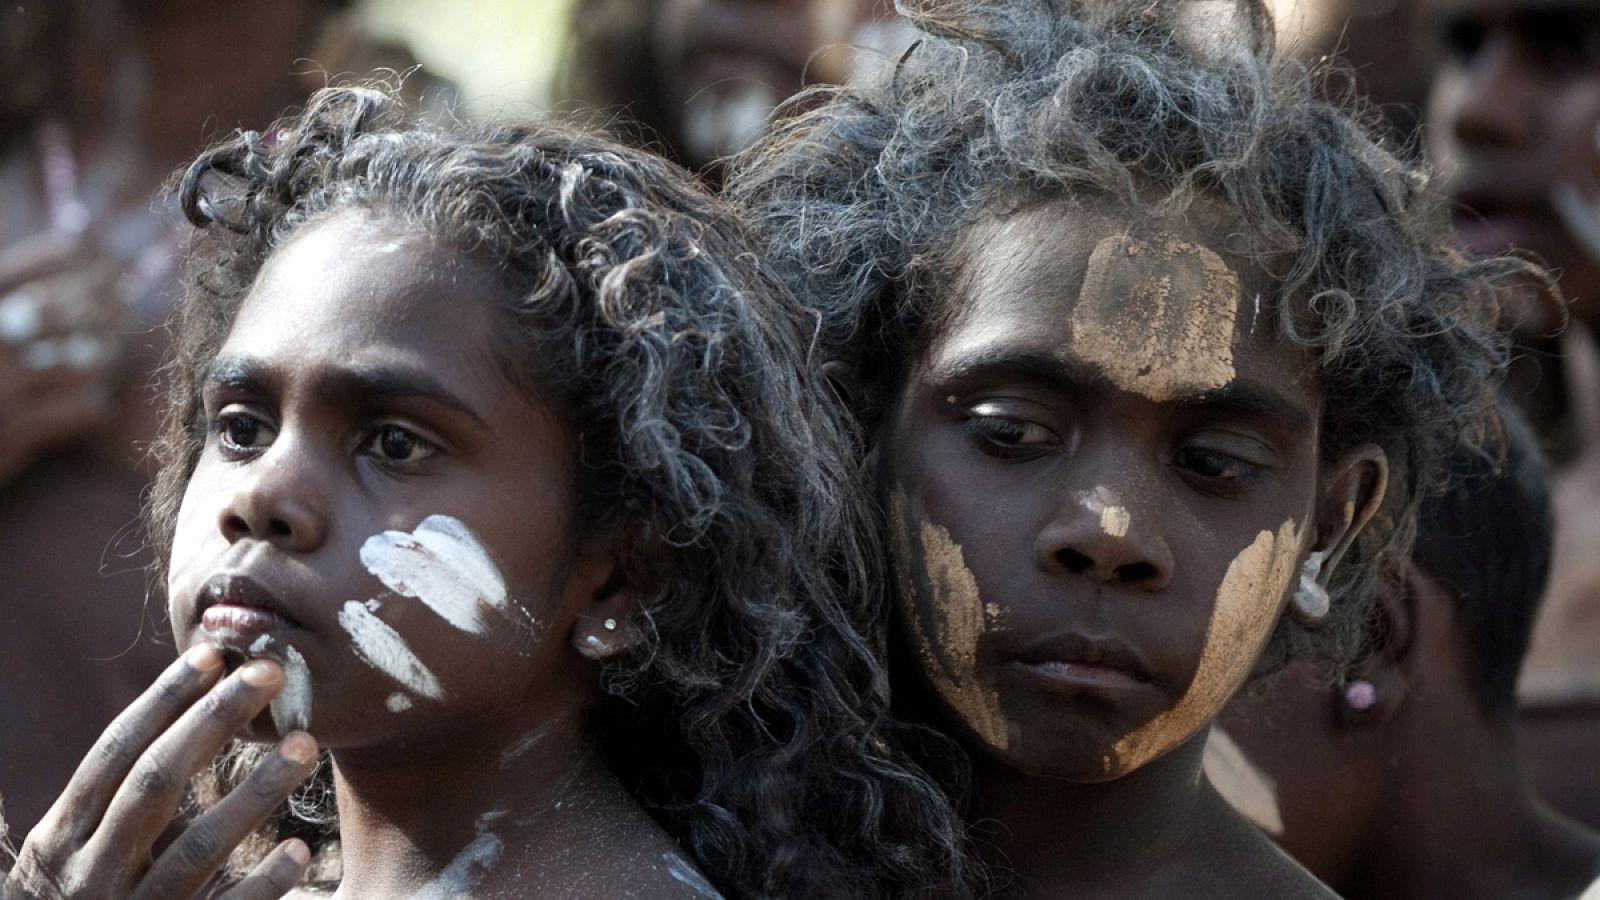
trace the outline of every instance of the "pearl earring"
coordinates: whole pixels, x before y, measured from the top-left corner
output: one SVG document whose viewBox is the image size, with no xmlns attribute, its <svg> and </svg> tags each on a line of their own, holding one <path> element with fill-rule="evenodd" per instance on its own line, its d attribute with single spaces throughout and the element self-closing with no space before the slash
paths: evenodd
<svg viewBox="0 0 1600 900">
<path fill-rule="evenodd" d="M 617 621 L 613 618 L 607 618 L 602 622 L 603 628 L 607 631 L 615 631 L 617 627 Z"/>
<path fill-rule="evenodd" d="M 1292 603 L 1293 611 L 1300 619 L 1310 622 L 1318 621 L 1327 615 L 1331 601 L 1327 589 L 1317 580 L 1321 577 L 1323 563 L 1327 556 L 1325 551 L 1314 551 L 1309 554 L 1302 567 L 1299 584 L 1294 595 Z"/>
</svg>

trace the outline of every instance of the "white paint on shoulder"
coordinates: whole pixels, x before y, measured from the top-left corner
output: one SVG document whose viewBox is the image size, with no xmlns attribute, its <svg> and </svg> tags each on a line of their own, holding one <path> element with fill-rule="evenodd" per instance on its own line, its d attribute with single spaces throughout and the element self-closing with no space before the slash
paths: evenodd
<svg viewBox="0 0 1600 900">
<path fill-rule="evenodd" d="M 662 855 L 670 876 L 708 900 L 724 900 L 718 890 L 705 879 L 693 865 L 676 853 L 669 852 Z"/>
</svg>

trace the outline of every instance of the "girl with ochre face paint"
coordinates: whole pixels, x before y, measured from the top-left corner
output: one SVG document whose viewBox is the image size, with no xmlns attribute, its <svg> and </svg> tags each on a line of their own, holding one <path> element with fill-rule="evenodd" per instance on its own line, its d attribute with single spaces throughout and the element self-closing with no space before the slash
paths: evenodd
<svg viewBox="0 0 1600 900">
<path fill-rule="evenodd" d="M 1480 432 L 1505 350 L 1492 328 L 1495 276 L 1519 267 L 1511 262 L 1468 263 L 1447 249 L 1414 175 L 1337 109 L 1311 100 L 1303 82 L 1273 75 L 1271 19 L 1259 4 L 1048 3 L 1020 0 L 905 7 L 924 40 L 880 79 L 800 97 L 796 113 L 735 165 L 729 190 L 759 217 L 772 260 L 824 317 L 822 333 L 840 384 L 858 410 L 882 507 L 884 548 L 895 572 L 892 667 L 902 710 L 941 726 L 960 748 L 950 768 L 971 767 L 967 813 L 1000 897 L 1331 896 L 1227 807 L 1200 774 L 1209 722 L 1254 671 L 1291 656 L 1337 663 L 1352 653 L 1378 571 L 1406 545 L 1417 499 L 1435 478 L 1438 449 Z"/>
<path fill-rule="evenodd" d="M 862 515 L 843 450 L 845 431 L 803 365 L 813 324 L 750 254 L 739 219 L 663 161 L 553 124 L 445 130 L 399 123 L 385 95 L 362 89 L 327 90 L 267 135 L 244 133 L 206 152 L 183 176 L 181 203 L 196 227 L 153 517 L 180 660 L 107 734 L 9 873 L 3 897 L 187 896 L 311 768 L 321 748 L 324 765 L 265 834 L 324 837 L 336 818 L 342 897 L 865 897 L 940 894 L 958 879 L 957 821 L 942 793 L 894 748 L 884 678 L 845 601 L 874 571 L 854 537 Z M 150 849 L 190 777 L 240 728 L 245 742 L 222 758 L 215 782 L 245 784 L 212 804 L 151 864 Z M 279 896 L 299 875 L 311 847 L 284 839 L 231 897 Z"/>
</svg>

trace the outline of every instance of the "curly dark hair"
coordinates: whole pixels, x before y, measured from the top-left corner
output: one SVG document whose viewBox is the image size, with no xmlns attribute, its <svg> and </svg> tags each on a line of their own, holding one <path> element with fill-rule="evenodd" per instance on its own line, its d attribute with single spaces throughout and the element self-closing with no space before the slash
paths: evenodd
<svg viewBox="0 0 1600 900">
<path fill-rule="evenodd" d="M 504 341 L 492 350 L 505 371 L 555 407 L 579 438 L 577 529 L 633 547 L 626 563 L 663 586 L 647 609 L 647 639 L 607 665 L 600 721 L 612 766 L 718 886 L 732 897 L 940 896 L 963 878 L 958 819 L 942 791 L 897 748 L 901 728 L 888 719 L 886 679 L 871 636 L 881 631 L 878 609 L 851 606 L 881 575 L 854 533 L 866 506 L 848 458 L 846 416 L 807 368 L 815 322 L 762 266 L 739 216 L 666 161 L 554 122 L 442 128 L 408 121 L 388 93 L 368 88 L 333 88 L 265 134 L 242 132 L 204 152 L 181 177 L 181 207 L 198 229 L 188 260 L 158 477 L 149 510 L 160 564 L 170 553 L 178 506 L 205 439 L 200 383 L 265 260 L 297 231 L 339 210 L 359 209 L 413 227 L 495 268 L 520 300 L 505 310 Z"/>
<path fill-rule="evenodd" d="M 1496 380 L 1508 357 L 1508 342 L 1497 325 L 1501 283 L 1522 272 L 1549 283 L 1536 267 L 1516 259 L 1470 261 L 1449 247 L 1447 221 L 1422 172 L 1382 148 L 1350 111 L 1316 97 L 1311 72 L 1275 59 L 1272 17 L 1260 0 L 1196 4 L 1128 0 L 903 0 L 899 7 L 924 36 L 898 63 L 867 83 L 815 89 L 796 99 L 799 110 L 736 161 L 728 192 L 752 208 L 770 258 L 806 302 L 824 310 L 824 350 L 858 382 L 858 417 L 868 430 L 942 320 L 965 231 L 985 217 L 1064 197 L 1107 197 L 1137 214 L 1176 215 L 1198 199 L 1226 207 L 1230 251 L 1248 255 L 1274 276 L 1279 292 L 1270 300 L 1281 336 L 1314 352 L 1324 395 L 1321 450 L 1327 459 L 1370 441 L 1388 453 L 1390 478 L 1386 501 L 1333 576 L 1340 602 L 1320 625 L 1308 627 L 1286 616 L 1266 651 L 1263 670 L 1304 654 L 1329 662 L 1329 677 L 1361 651 L 1364 621 L 1385 564 L 1407 554 L 1419 501 L 1442 482 L 1440 462 L 1461 440 L 1487 436 Z"/>
</svg>

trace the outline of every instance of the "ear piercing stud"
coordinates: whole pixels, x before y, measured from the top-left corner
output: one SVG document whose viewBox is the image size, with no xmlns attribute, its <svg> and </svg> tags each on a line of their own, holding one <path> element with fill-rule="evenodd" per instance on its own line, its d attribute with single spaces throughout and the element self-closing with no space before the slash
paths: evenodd
<svg viewBox="0 0 1600 900">
<path fill-rule="evenodd" d="M 613 618 L 607 618 L 602 622 L 603 628 L 607 631 L 615 631 L 617 628 L 617 621 Z"/>
<path fill-rule="evenodd" d="M 1358 712 L 1364 712 L 1372 708 L 1377 702 L 1376 686 L 1370 681 L 1363 678 L 1352 682 L 1344 690 L 1344 701 L 1351 710 Z"/>
<path fill-rule="evenodd" d="M 1318 621 L 1327 615 L 1331 604 L 1330 597 L 1326 589 L 1318 580 L 1321 576 L 1323 563 L 1328 553 L 1319 550 L 1310 552 L 1302 567 L 1299 584 L 1292 601 L 1293 610 L 1299 618 L 1311 622 Z"/>
</svg>

